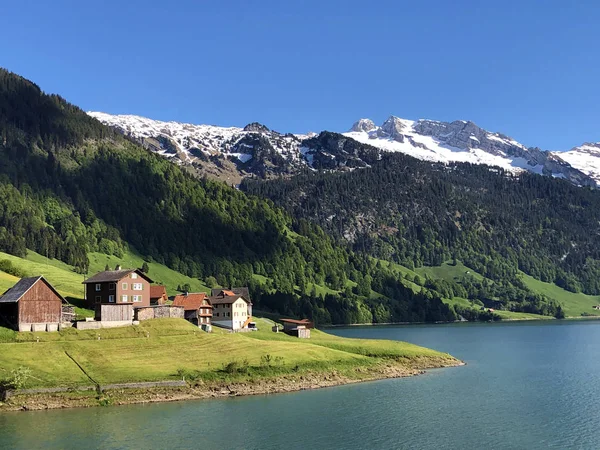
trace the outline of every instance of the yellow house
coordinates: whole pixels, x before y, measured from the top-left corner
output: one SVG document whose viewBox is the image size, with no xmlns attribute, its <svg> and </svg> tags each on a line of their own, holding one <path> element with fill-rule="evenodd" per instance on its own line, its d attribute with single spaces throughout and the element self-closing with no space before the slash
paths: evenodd
<svg viewBox="0 0 600 450">
<path fill-rule="evenodd" d="M 248 324 L 251 320 L 250 306 L 250 302 L 240 295 L 237 295 L 232 292 L 227 290 L 223 290 L 216 296 L 210 298 L 210 301 L 213 306 L 213 311 L 212 324 L 216 326 L 233 330 L 238 330 L 243 328 L 247 328 Z"/>
</svg>

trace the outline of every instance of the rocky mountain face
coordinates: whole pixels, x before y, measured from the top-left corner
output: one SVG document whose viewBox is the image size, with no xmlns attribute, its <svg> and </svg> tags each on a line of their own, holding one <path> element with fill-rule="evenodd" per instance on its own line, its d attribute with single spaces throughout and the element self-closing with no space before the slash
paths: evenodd
<svg viewBox="0 0 600 450">
<path fill-rule="evenodd" d="M 199 174 L 221 179 L 232 184 L 239 184 L 243 178 L 253 176 L 263 178 L 291 175 L 304 170 L 324 170 L 347 171 L 371 166 L 381 159 L 382 152 L 401 152 L 423 160 L 446 163 L 463 162 L 496 166 L 517 173 L 524 170 L 544 175 L 567 179 L 578 186 L 600 186 L 600 144 L 585 144 L 566 152 L 549 152 L 533 147 L 528 148 L 504 134 L 489 132 L 468 121 L 441 122 L 430 120 L 413 121 L 391 116 L 379 127 L 371 119 L 359 119 L 343 137 L 336 133 L 324 132 L 318 135 L 298 135 L 274 131 L 259 123 L 252 123 L 243 128 L 163 122 L 132 115 L 112 115 L 91 111 L 89 114 L 104 123 L 114 127 L 151 150 Z"/>
<path fill-rule="evenodd" d="M 387 151 L 405 153 L 421 159 L 447 163 L 454 162 L 466 162 L 496 166 L 515 172 L 525 170 L 536 173 L 566 179 L 578 185 L 597 186 L 600 181 L 600 144 L 586 144 L 569 152 L 548 152 L 535 147 L 528 148 L 504 134 L 488 132 L 469 121 L 442 122 L 430 120 L 411 121 L 391 116 L 380 127 L 372 126 L 373 122 L 367 118 L 357 121 L 345 135 L 352 138 Z M 590 169 L 589 159 L 594 161 L 594 167 Z"/>
</svg>

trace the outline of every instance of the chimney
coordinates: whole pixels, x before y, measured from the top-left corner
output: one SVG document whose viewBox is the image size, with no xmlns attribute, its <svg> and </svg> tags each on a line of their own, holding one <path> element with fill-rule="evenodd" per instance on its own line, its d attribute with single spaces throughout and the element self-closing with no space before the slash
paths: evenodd
<svg viewBox="0 0 600 450">
<path fill-rule="evenodd" d="M 121 266 L 119 263 L 115 268 L 116 271 L 121 270 Z"/>
</svg>

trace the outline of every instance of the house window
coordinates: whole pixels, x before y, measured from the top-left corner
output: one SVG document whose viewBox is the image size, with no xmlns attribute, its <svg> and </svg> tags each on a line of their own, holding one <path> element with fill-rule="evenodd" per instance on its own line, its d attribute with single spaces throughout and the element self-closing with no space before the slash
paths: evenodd
<svg viewBox="0 0 600 450">
<path fill-rule="evenodd" d="M 131 278 L 133 279 L 137 279 L 138 278 L 138 274 L 134 272 L 134 273 L 131 274 Z"/>
<path fill-rule="evenodd" d="M 101 303 L 101 296 L 96 296 L 95 298 L 95 302 L 97 303 Z"/>
<path fill-rule="evenodd" d="M 133 283 L 132 288 L 134 290 L 143 290 L 143 284 L 141 283 Z"/>
<path fill-rule="evenodd" d="M 133 302 L 141 302 L 142 300 L 142 296 L 140 295 L 134 295 L 133 298 Z"/>
<path fill-rule="evenodd" d="M 115 296 L 113 295 L 109 295 L 109 301 L 110 303 L 114 303 L 115 301 Z"/>
<path fill-rule="evenodd" d="M 116 288 L 116 283 L 110 283 L 109 285 L 109 289 L 111 290 L 115 290 Z"/>
<path fill-rule="evenodd" d="M 227 315 L 227 317 L 230 317 L 231 315 L 232 314 L 228 312 Z"/>
<path fill-rule="evenodd" d="M 217 313 L 219 312 L 215 313 L 215 317 L 219 317 L 219 313 Z"/>
<path fill-rule="evenodd" d="M 121 301 L 124 303 L 126 303 L 128 300 L 128 296 L 126 295 L 122 295 L 121 297 Z"/>
<path fill-rule="evenodd" d="M 95 289 L 98 293 L 98 291 L 101 291 L 101 284 L 97 284 L 95 285 Z"/>
<path fill-rule="evenodd" d="M 128 288 L 128 284 L 126 283 L 122 283 L 122 288 L 123 290 L 127 290 Z"/>
</svg>

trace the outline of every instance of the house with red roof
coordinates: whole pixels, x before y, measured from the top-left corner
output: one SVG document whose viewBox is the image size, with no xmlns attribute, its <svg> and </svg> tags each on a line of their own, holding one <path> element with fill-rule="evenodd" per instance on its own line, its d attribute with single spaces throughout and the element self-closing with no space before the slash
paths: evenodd
<svg viewBox="0 0 600 450">
<path fill-rule="evenodd" d="M 213 306 L 210 299 L 206 293 L 186 293 L 174 296 L 173 306 L 180 306 L 184 308 L 184 318 L 189 321 L 199 326 L 203 324 L 211 324 L 213 316 Z"/>
<path fill-rule="evenodd" d="M 165 305 L 168 298 L 166 287 L 162 285 L 154 285 L 150 287 L 150 305 L 154 306 L 155 305 Z"/>
</svg>

